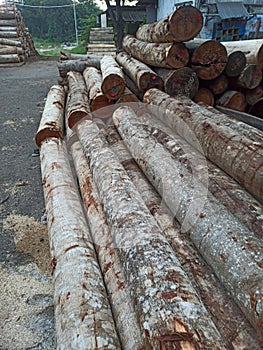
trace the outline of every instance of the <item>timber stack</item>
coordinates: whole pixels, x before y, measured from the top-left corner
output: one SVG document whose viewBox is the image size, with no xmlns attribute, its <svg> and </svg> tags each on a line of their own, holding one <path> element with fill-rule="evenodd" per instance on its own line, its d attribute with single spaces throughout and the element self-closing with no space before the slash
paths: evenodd
<svg viewBox="0 0 263 350">
<path fill-rule="evenodd" d="M 158 28 L 167 50 L 158 56 L 158 64 L 154 66 L 123 50 L 115 57 L 89 55 L 84 66 L 71 58 L 58 64 L 59 72 L 63 72 L 63 84 L 51 86 L 35 139 L 40 149 L 41 167 L 54 279 L 54 297 L 57 349 L 92 349 L 157 350 L 162 349 L 201 350 L 258 350 L 263 348 L 263 233 L 263 132 L 210 106 L 194 102 L 204 77 L 223 74 L 227 67 L 226 52 L 223 46 L 205 41 L 205 51 L 209 50 L 213 61 L 202 66 L 200 52 L 196 52 L 194 64 L 175 68 L 167 68 L 167 62 L 175 62 L 166 56 L 171 51 L 164 39 L 171 39 L 165 30 Z M 190 53 L 196 24 L 185 39 L 180 36 L 177 40 L 188 40 L 189 46 L 180 58 L 176 50 L 176 64 L 185 60 L 185 52 Z M 171 93 L 172 80 L 181 82 L 175 93 Z M 182 8 L 195 14 L 193 18 L 200 20 L 197 12 L 186 6 Z M 214 52 L 217 46 L 221 59 L 215 60 Z M 136 38 L 127 37 L 134 44 Z"/>
<path fill-rule="evenodd" d="M 2 4 L 0 7 L 0 65 L 4 67 L 9 66 L 19 65 L 23 64 L 28 57 L 33 56 L 37 56 L 38 54 L 36 50 L 31 36 L 23 21 L 23 19 L 20 12 L 14 4 Z"/>
</svg>

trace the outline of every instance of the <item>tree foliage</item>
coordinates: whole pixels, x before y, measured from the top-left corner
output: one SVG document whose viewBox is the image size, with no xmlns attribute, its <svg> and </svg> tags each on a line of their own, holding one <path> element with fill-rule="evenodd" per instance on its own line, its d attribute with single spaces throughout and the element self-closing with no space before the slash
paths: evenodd
<svg viewBox="0 0 263 350">
<path fill-rule="evenodd" d="M 29 6 L 20 6 L 19 8 L 22 14 L 25 23 L 34 38 L 58 41 L 66 41 L 75 40 L 75 29 L 73 4 L 73 0 L 24 0 L 24 4 Z M 81 39 L 88 41 L 88 29 L 96 24 L 96 15 L 102 10 L 91 0 L 78 0 L 75 5 L 78 29 Z M 71 5 L 64 7 L 53 7 L 56 6 L 64 6 L 66 5 Z M 48 8 L 45 6 L 53 6 L 52 8 Z"/>
</svg>

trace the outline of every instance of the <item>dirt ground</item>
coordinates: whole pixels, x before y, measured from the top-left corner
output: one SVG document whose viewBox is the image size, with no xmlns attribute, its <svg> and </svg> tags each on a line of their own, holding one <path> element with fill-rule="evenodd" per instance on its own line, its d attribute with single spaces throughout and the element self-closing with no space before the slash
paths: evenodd
<svg viewBox="0 0 263 350">
<path fill-rule="evenodd" d="M 54 325 L 53 316 L 53 292 L 50 271 L 49 247 L 44 212 L 44 204 L 41 180 L 40 161 L 34 139 L 45 103 L 45 99 L 51 86 L 57 83 L 58 72 L 56 60 L 41 59 L 28 62 L 22 66 L 9 68 L 0 68 L 0 117 L 1 121 L 0 134 L 0 184 L 0 284 L 1 288 L 0 299 L 0 350 L 23 350 L 27 349 L 42 350 L 55 349 Z"/>
</svg>

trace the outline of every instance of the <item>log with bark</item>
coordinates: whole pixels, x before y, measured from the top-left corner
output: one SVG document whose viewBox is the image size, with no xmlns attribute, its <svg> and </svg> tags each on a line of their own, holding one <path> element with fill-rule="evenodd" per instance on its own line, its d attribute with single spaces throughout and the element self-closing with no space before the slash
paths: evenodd
<svg viewBox="0 0 263 350">
<path fill-rule="evenodd" d="M 39 126 L 37 132 L 35 136 L 35 140 L 38 147 L 41 147 L 42 142 L 49 138 L 56 138 L 63 139 L 64 133 L 64 107 L 66 95 L 63 87 L 57 85 L 53 85 L 50 89 L 47 97 Z"/>
<path fill-rule="evenodd" d="M 53 269 L 55 321 L 57 343 L 56 348 L 60 350 L 65 349 L 77 350 L 82 349 L 121 349 L 106 291 L 90 234 L 80 201 L 78 192 L 76 188 L 68 160 L 66 145 L 60 139 L 50 139 L 46 142 L 42 143 L 40 151 L 44 195 L 46 205 L 47 221 Z"/>
<path fill-rule="evenodd" d="M 234 51 L 228 54 L 227 64 L 226 64 L 224 73 L 229 77 L 235 77 L 239 75 L 245 67 L 247 63 L 247 60 L 245 55 L 243 51 L 237 50 L 239 51 Z"/>
<path fill-rule="evenodd" d="M 150 24 L 145 24 L 138 28 L 136 32 L 136 38 L 143 41 L 159 43 L 164 42 L 184 42 L 192 39 L 198 35 L 202 28 L 203 24 L 203 19 L 202 14 L 197 8 L 190 5 L 186 5 L 180 7 L 173 12 L 169 16 L 157 21 Z"/>
<path fill-rule="evenodd" d="M 124 92 L 116 102 L 116 103 L 120 104 L 119 103 L 139 102 L 139 98 L 126 86 Z"/>
<path fill-rule="evenodd" d="M 143 98 L 143 94 L 144 96 L 145 91 L 139 90 L 139 89 L 136 83 L 124 72 L 124 74 L 126 85 L 141 101 Z"/>
<path fill-rule="evenodd" d="M 98 109 L 108 106 L 111 104 L 110 100 L 104 95 L 101 88 L 102 84 L 102 77 L 101 73 L 97 68 L 93 67 L 88 67 L 84 70 L 83 75 L 86 84 L 88 93 L 90 109 L 92 112 L 97 110 Z"/>
<path fill-rule="evenodd" d="M 168 242 L 162 235 L 160 230 L 126 172 L 100 135 L 99 129 L 90 121 L 85 121 L 77 125 L 77 132 L 90 164 L 93 175 L 115 243 L 119 249 L 120 258 L 125 270 L 126 281 L 130 287 L 130 291 L 142 332 L 146 335 L 147 340 L 152 348 L 168 349 L 177 347 L 183 349 L 223 349 L 222 340 L 203 305 L 189 281 Z"/>
<path fill-rule="evenodd" d="M 12 46 L 21 47 L 21 42 L 17 40 L 13 40 L 4 38 L 0 38 L 0 45 Z"/>
<path fill-rule="evenodd" d="M 172 96 L 176 95 L 181 94 L 185 95 L 191 98 L 193 98 L 197 92 L 199 88 L 199 80 L 196 73 L 189 67 L 183 67 L 178 69 L 177 69 L 155 68 L 155 70 L 158 74 L 158 75 L 162 77 L 164 81 L 164 91 L 168 94 Z"/>
<path fill-rule="evenodd" d="M 91 118 L 91 114 L 90 107 L 88 101 L 88 94 L 85 82 L 82 74 L 75 71 L 71 71 L 67 74 L 69 91 L 68 93 L 66 107 L 66 112 L 65 116 L 67 123 L 70 128 L 73 128 L 75 124 L 81 120 L 82 118 L 87 117 Z"/>
<path fill-rule="evenodd" d="M 169 126 L 177 131 L 181 135 L 191 144 L 198 149 L 204 152 L 207 158 L 209 159 L 231 176 L 255 196 L 263 201 L 263 185 L 262 181 L 263 171 L 262 165 L 263 155 L 262 143 L 257 142 L 253 142 L 236 130 L 224 125 L 225 118 L 222 115 L 219 117 L 214 113 L 186 98 L 172 97 L 157 89 L 149 89 L 144 96 L 144 102 L 148 103 L 156 107 L 160 119 L 164 119 Z"/>
<path fill-rule="evenodd" d="M 92 57 L 84 60 L 79 60 L 81 59 L 76 60 L 72 59 L 57 63 L 59 74 L 62 78 L 66 77 L 67 73 L 71 71 L 74 71 L 82 73 L 86 68 L 90 66 L 100 69 L 100 59 L 102 58 L 96 57 Z"/>
<path fill-rule="evenodd" d="M 262 80 L 262 71 L 259 65 L 252 64 L 248 64 L 242 71 L 238 77 L 234 78 L 232 78 L 229 82 L 230 87 L 235 88 L 253 89 L 257 87 L 260 83 Z"/>
<path fill-rule="evenodd" d="M 191 239 L 221 281 L 226 287 L 257 331 L 259 335 L 263 336 L 262 328 L 263 322 L 263 308 L 261 302 L 263 291 L 263 262 L 262 257 L 263 247 L 262 240 L 258 238 L 228 212 L 220 202 L 216 200 L 207 189 L 202 179 L 191 175 L 180 159 L 171 154 L 151 136 L 148 129 L 143 126 L 131 108 L 123 106 L 114 112 L 113 119 L 124 141 L 128 147 L 133 157 L 160 194 L 181 225 L 181 230 L 189 233 Z"/>
<path fill-rule="evenodd" d="M 125 82 L 124 75 L 121 68 L 114 58 L 114 57 L 108 55 L 104 55 L 100 61 L 100 66 L 102 74 L 102 83 L 101 87 L 102 91 L 107 98 L 111 100 L 117 100 L 123 93 L 125 89 Z"/>
<path fill-rule="evenodd" d="M 0 55 L 8 55 L 10 54 L 23 55 L 23 49 L 21 47 L 13 46 L 0 46 Z"/>
<path fill-rule="evenodd" d="M 142 41 L 137 39 L 131 35 L 126 35 L 123 40 L 122 46 L 125 51 L 132 56 L 141 61 L 151 66 L 157 67 L 170 68 L 179 68 L 183 67 L 187 65 L 189 61 L 189 53 L 187 49 L 183 43 L 150 43 Z"/>
<path fill-rule="evenodd" d="M 227 90 L 216 102 L 217 105 L 225 107 L 231 109 L 239 111 L 244 112 L 246 107 L 246 99 L 244 94 L 239 91 L 229 90 Z"/>
<path fill-rule="evenodd" d="M 92 64 L 93 62 L 97 62 L 96 63 L 96 68 L 99 68 L 100 64 L 100 60 L 102 57 L 102 55 L 92 54 L 76 54 L 68 53 L 61 51 L 60 50 L 59 61 L 72 60 L 76 60 L 87 61 L 91 62 L 91 65 L 91 66 L 95 66 L 94 64 Z"/>
<path fill-rule="evenodd" d="M 131 56 L 125 52 L 119 52 L 116 57 L 116 61 L 122 66 L 124 71 L 133 81 L 137 86 L 140 91 L 145 91 L 150 88 L 155 87 L 159 89 L 163 89 L 163 81 L 161 77 L 157 75 L 154 71 L 147 66 L 147 65 Z"/>
<path fill-rule="evenodd" d="M 215 40 L 211 40 L 201 41 L 195 39 L 185 44 L 190 52 L 191 57 L 190 64 L 192 68 L 197 74 L 200 79 L 206 80 L 210 80 L 215 78 L 219 76 L 224 70 L 226 66 L 227 62 L 227 52 L 224 46 L 219 42 Z"/>
<path fill-rule="evenodd" d="M 213 106 L 215 101 L 213 93 L 208 89 L 203 87 L 201 87 L 197 92 L 194 97 L 193 100 L 194 102 L 199 103 L 201 102 L 207 105 Z"/>
<path fill-rule="evenodd" d="M 18 54 L 1 54 L 0 57 L 0 64 L 11 63 L 19 63 L 21 60 L 21 56 Z"/>
</svg>

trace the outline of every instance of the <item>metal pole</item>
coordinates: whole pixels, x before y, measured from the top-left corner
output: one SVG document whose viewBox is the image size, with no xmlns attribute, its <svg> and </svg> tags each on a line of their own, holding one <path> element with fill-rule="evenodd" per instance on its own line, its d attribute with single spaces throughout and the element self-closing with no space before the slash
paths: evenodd
<svg viewBox="0 0 263 350">
<path fill-rule="evenodd" d="M 76 42 L 77 47 L 78 45 L 78 36 L 77 21 L 76 12 L 75 1 L 73 0 L 73 6 L 74 18 L 75 30 Z"/>
</svg>

